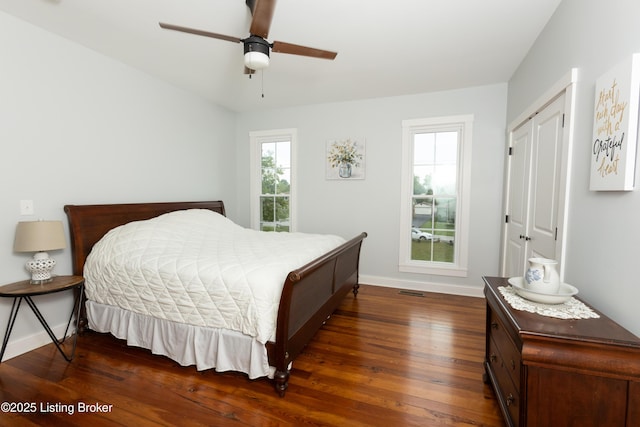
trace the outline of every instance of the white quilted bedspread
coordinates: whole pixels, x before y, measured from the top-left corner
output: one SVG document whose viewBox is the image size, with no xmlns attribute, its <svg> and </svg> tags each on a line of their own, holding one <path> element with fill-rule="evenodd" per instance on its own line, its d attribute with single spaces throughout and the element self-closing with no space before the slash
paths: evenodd
<svg viewBox="0 0 640 427">
<path fill-rule="evenodd" d="M 84 275 L 88 299 L 107 305 L 117 306 L 137 313 L 187 324 L 235 330 L 255 338 L 262 343 L 274 340 L 278 306 L 283 284 L 288 273 L 343 243 L 343 238 L 331 235 L 259 232 L 239 226 L 222 215 L 206 210 L 195 209 L 166 214 L 150 220 L 133 222 L 111 230 L 94 247 L 85 264 Z"/>
</svg>

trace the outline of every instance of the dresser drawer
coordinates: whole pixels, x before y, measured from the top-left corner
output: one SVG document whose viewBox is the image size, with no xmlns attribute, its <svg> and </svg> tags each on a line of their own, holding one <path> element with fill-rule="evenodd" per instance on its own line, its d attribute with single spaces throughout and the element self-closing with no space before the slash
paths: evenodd
<svg viewBox="0 0 640 427">
<path fill-rule="evenodd" d="M 505 369 L 508 373 L 516 389 L 520 391 L 521 353 L 510 337 L 509 333 L 494 311 L 491 311 L 490 318 L 490 336 L 495 342 L 495 349 L 501 356 Z"/>
<path fill-rule="evenodd" d="M 497 384 L 494 384 L 494 390 L 504 410 L 508 412 L 512 422 L 507 424 L 516 426 L 519 425 L 520 399 L 519 387 L 514 383 L 510 361 L 506 363 L 500 351 L 499 346 L 493 338 L 489 339 L 488 358 L 487 362 Z M 519 374 L 516 376 L 519 381 Z"/>
</svg>

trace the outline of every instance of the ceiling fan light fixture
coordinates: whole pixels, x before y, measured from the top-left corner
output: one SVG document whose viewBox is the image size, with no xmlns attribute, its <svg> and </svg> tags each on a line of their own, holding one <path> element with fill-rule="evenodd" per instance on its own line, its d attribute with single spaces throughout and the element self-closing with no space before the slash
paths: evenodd
<svg viewBox="0 0 640 427">
<path fill-rule="evenodd" d="M 244 40 L 244 63 L 247 68 L 254 70 L 258 70 L 266 68 L 269 66 L 269 57 L 270 45 L 263 39 L 256 36 L 252 36 Z"/>
<path fill-rule="evenodd" d="M 268 67 L 269 63 L 269 56 L 261 52 L 252 51 L 245 53 L 244 58 L 245 67 L 255 70 L 263 69 Z"/>
</svg>

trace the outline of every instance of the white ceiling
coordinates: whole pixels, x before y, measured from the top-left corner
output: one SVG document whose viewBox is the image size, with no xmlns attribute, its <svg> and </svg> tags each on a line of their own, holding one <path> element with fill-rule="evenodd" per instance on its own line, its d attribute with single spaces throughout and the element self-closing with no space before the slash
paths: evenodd
<svg viewBox="0 0 640 427">
<path fill-rule="evenodd" d="M 268 39 L 304 45 L 339 52 L 334 61 L 276 53 L 272 53 L 270 67 L 249 79 L 243 72 L 242 44 L 165 30 L 158 27 L 160 21 L 224 34 L 241 38 L 247 37 L 251 16 L 244 0 L 0 0 L 1 10 L 106 55 L 235 111 L 242 111 L 428 92 L 504 82 L 509 79 L 555 10 L 560 0 L 280 0 L 277 4 Z"/>
</svg>

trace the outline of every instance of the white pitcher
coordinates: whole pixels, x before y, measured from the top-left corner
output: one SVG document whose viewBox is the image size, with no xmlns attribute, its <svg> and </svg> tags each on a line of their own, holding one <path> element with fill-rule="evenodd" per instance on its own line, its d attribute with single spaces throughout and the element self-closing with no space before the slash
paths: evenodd
<svg viewBox="0 0 640 427">
<path fill-rule="evenodd" d="M 556 270 L 557 261 L 551 259 L 541 258 L 531 258 L 528 260 L 529 266 L 525 274 L 524 287 L 527 289 L 537 292 L 549 294 L 557 294 L 560 287 L 560 283 L 559 276 Z"/>
</svg>

